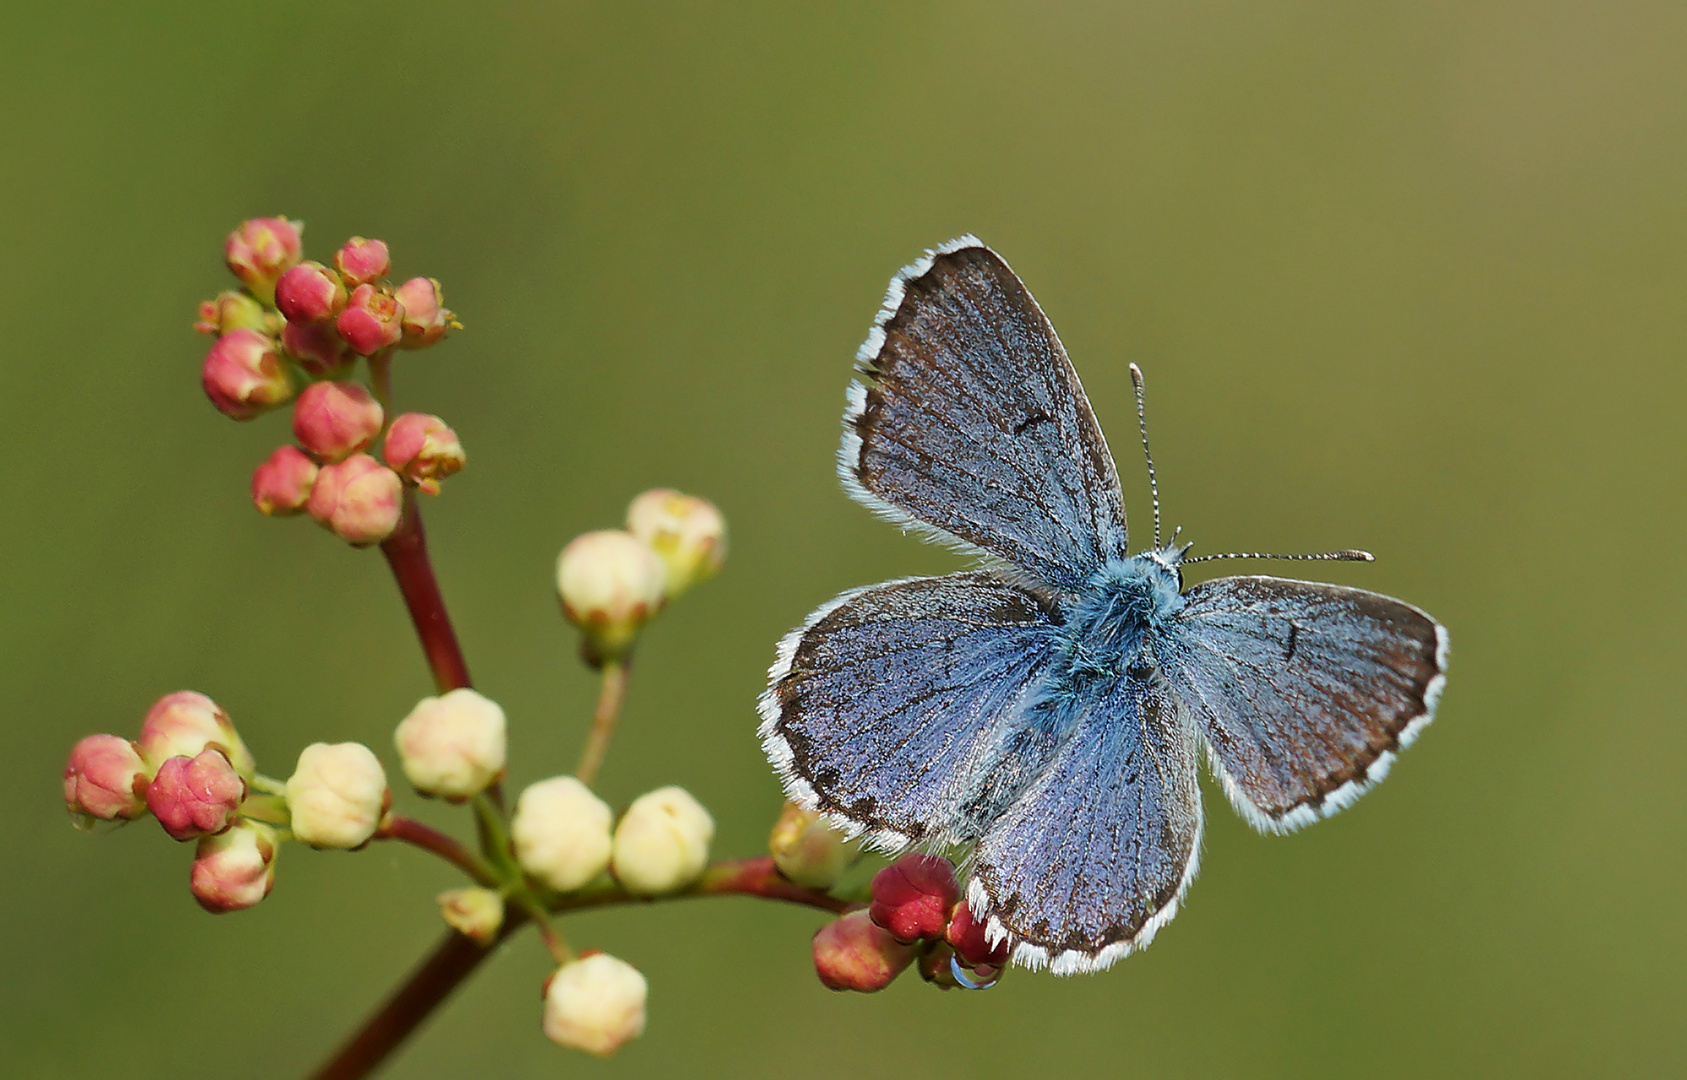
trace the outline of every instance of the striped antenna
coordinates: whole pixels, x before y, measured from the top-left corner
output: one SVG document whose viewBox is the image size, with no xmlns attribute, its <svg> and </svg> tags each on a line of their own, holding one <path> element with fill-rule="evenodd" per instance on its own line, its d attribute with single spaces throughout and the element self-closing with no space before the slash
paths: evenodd
<svg viewBox="0 0 1687 1080">
<path fill-rule="evenodd" d="M 1140 368 L 1133 362 L 1129 366 L 1136 398 L 1140 432 L 1146 460 L 1152 500 L 1154 523 L 1154 547 L 1158 550 L 1161 546 L 1161 513 L 1157 487 L 1157 479 L 1150 451 L 1146 426 L 1144 391 L 1144 380 Z"/>
<path fill-rule="evenodd" d="M 1297 561 L 1344 561 L 1367 562 L 1374 561 L 1374 556 L 1368 552 L 1356 549 L 1347 549 L 1338 551 L 1310 554 L 1227 553 L 1223 554 L 1212 554 L 1183 559 L 1184 564 L 1223 559 L 1251 559 Z"/>
</svg>

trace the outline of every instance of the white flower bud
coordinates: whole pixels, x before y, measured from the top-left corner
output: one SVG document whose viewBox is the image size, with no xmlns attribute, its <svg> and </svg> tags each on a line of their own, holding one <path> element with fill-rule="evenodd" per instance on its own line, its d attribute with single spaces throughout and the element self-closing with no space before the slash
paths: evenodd
<svg viewBox="0 0 1687 1080">
<path fill-rule="evenodd" d="M 615 830 L 612 864 L 615 876 L 632 894 L 653 895 L 674 891 L 695 880 L 707 864 L 709 847 L 714 835 L 714 820 L 695 798 L 679 786 L 668 786 L 645 794 L 633 802 Z"/>
<path fill-rule="evenodd" d="M 518 863 L 529 873 L 557 891 L 568 892 L 579 888 L 601 873 L 610 861 L 612 810 L 575 776 L 559 776 L 531 785 L 520 794 L 511 824 L 511 834 Z"/>
<path fill-rule="evenodd" d="M 336 744 L 316 743 L 302 751 L 294 775 L 286 782 L 285 797 L 291 816 L 291 828 L 296 839 L 315 847 L 351 849 L 361 846 L 373 836 L 388 799 L 387 783 L 381 764 L 369 748 L 356 742 Z"/>
<path fill-rule="evenodd" d="M 596 953 L 561 967 L 550 979 L 545 987 L 543 1025 L 544 1035 L 560 1045 L 606 1058 L 632 1038 L 642 1035 L 646 1024 L 647 981 L 634 967 L 605 953 Z"/>
<path fill-rule="evenodd" d="M 253 758 L 239 737 L 227 713 L 207 696 L 190 690 L 165 695 L 153 705 L 145 718 L 137 744 L 141 756 L 154 771 L 173 756 L 195 757 L 208 746 L 218 747 L 242 776 L 250 777 L 254 768 Z"/>
<path fill-rule="evenodd" d="M 667 489 L 654 489 L 637 496 L 628 507 L 628 530 L 647 545 L 661 558 L 667 570 L 665 592 L 668 599 L 679 596 L 693 585 L 711 576 L 720 569 L 727 551 L 725 522 L 718 508 L 708 500 Z"/>
<path fill-rule="evenodd" d="M 806 810 L 788 801 L 781 816 L 770 833 L 769 848 L 775 865 L 781 874 L 795 883 L 809 888 L 830 889 L 848 867 L 861 857 L 860 847 L 823 823 L 818 813 Z"/>
<path fill-rule="evenodd" d="M 459 688 L 438 697 L 424 698 L 397 727 L 394 738 L 405 775 L 419 792 L 455 800 L 464 800 L 482 791 L 504 771 L 506 756 L 506 717 L 500 706 L 471 689 Z"/>
<path fill-rule="evenodd" d="M 632 643 L 643 623 L 661 610 L 666 572 L 659 557 L 644 543 L 626 531 L 604 530 L 583 534 L 572 541 L 559 556 L 555 581 L 564 614 L 584 631 L 587 657 L 599 662 L 620 657 Z"/>
<path fill-rule="evenodd" d="M 436 897 L 443 918 L 451 927 L 482 945 L 488 945 L 496 938 L 504 919 L 505 909 L 503 897 L 494 890 L 476 887 L 448 890 Z"/>
</svg>

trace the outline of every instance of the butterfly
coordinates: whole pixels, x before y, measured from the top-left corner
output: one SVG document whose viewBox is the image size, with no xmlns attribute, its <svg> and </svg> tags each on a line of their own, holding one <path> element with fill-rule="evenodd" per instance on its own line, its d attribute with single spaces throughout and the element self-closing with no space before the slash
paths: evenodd
<svg viewBox="0 0 1687 1080">
<path fill-rule="evenodd" d="M 1010 941 L 1014 963 L 1064 974 L 1098 971 L 1146 944 L 1172 918 L 1197 871 L 1204 824 L 1196 762 L 1202 751 L 1233 807 L 1260 832 L 1288 833 L 1343 809 L 1384 777 L 1398 753 L 1431 721 L 1446 678 L 1448 632 L 1418 607 L 1360 589 L 1265 576 L 1221 577 L 1184 589 L 1181 566 L 1213 557 L 1371 559 L 1365 552 L 1187 557 L 1191 546 L 1160 542 L 1158 486 L 1154 484 L 1155 546 L 1131 556 L 1116 467 L 1078 378 L 1050 322 L 1007 263 L 970 235 L 936 248 L 897 274 L 855 364 L 860 378 L 849 387 L 837 468 L 847 493 L 882 517 L 983 559 L 980 568 L 937 577 L 911 577 L 849 591 L 819 608 L 781 642 L 760 704 L 762 745 L 792 800 L 881 851 L 969 846 L 967 903 L 993 943 Z M 1140 371 L 1132 365 L 1145 453 L 1147 442 Z"/>
</svg>

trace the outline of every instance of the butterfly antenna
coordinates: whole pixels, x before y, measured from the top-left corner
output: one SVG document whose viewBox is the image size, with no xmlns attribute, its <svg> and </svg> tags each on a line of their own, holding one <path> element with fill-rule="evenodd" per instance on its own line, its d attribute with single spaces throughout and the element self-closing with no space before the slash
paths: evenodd
<svg viewBox="0 0 1687 1080">
<path fill-rule="evenodd" d="M 1345 561 L 1368 562 L 1374 561 L 1374 556 L 1363 550 L 1350 549 L 1323 553 L 1305 554 L 1233 553 L 1203 555 L 1182 560 L 1184 564 L 1223 559 L 1249 559 L 1303 561 Z"/>
<path fill-rule="evenodd" d="M 1158 550 L 1161 546 L 1161 514 L 1157 486 L 1157 478 L 1149 446 L 1146 424 L 1144 390 L 1144 380 L 1141 370 L 1134 362 L 1129 367 L 1135 393 L 1140 430 L 1150 484 L 1154 522 L 1154 547 Z"/>
</svg>

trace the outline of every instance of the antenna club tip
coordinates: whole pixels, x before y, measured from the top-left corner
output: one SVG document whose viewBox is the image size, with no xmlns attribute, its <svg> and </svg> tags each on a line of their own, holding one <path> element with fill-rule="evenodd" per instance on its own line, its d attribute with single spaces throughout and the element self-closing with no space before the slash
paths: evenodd
<svg viewBox="0 0 1687 1080">
<path fill-rule="evenodd" d="M 1131 362 L 1128 367 L 1133 383 L 1140 388 L 1143 383 L 1143 375 L 1141 369 L 1135 362 Z"/>
<path fill-rule="evenodd" d="M 1355 549 L 1348 552 L 1347 555 L 1355 561 L 1372 562 L 1376 561 L 1374 555 L 1367 551 Z"/>
</svg>

